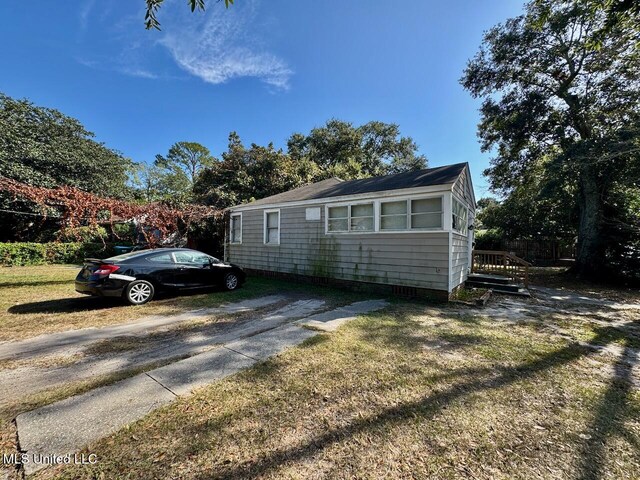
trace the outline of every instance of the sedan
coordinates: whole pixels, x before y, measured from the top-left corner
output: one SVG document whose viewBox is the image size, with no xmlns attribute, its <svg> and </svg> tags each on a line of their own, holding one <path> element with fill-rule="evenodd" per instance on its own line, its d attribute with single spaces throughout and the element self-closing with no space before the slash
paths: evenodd
<svg viewBox="0 0 640 480">
<path fill-rule="evenodd" d="M 151 300 L 158 291 L 169 291 L 198 289 L 215 286 L 220 286 L 227 290 L 234 290 L 242 285 L 246 278 L 245 272 L 237 265 L 226 263 L 199 251 L 181 248 L 159 248 L 161 249 L 142 250 L 131 252 L 105 259 L 85 259 L 85 264 L 75 280 L 75 291 L 84 294 L 98 296 L 121 297 L 133 305 L 141 305 Z"/>
</svg>

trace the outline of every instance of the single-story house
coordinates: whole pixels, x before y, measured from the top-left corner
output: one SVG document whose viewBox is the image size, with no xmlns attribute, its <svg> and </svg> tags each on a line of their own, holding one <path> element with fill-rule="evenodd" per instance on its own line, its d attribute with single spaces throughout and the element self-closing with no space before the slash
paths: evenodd
<svg viewBox="0 0 640 480">
<path fill-rule="evenodd" d="M 230 207 L 224 258 L 256 274 L 298 278 L 307 277 L 313 280 L 383 288 L 402 295 L 424 295 L 446 298 L 467 279 L 471 264 L 473 233 L 476 203 L 468 163 L 451 165 L 372 178 L 347 181 L 332 178 L 245 204 Z"/>
</svg>

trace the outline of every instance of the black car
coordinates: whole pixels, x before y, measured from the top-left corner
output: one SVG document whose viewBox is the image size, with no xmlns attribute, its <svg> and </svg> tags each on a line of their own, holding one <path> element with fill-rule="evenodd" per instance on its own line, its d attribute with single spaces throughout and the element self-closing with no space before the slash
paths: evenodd
<svg viewBox="0 0 640 480">
<path fill-rule="evenodd" d="M 105 259 L 85 259 L 85 264 L 75 280 L 75 290 L 82 294 L 125 298 L 130 304 L 139 305 L 150 301 L 158 291 L 168 290 L 194 289 L 215 286 L 221 286 L 228 290 L 235 290 L 245 281 L 246 275 L 240 267 L 219 260 L 202 252 L 183 248 L 160 248 L 149 250 L 139 250 Z"/>
</svg>

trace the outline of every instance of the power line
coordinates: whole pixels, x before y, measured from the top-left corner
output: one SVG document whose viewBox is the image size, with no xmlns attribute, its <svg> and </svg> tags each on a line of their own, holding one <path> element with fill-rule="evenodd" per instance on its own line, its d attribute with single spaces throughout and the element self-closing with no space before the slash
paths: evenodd
<svg viewBox="0 0 640 480">
<path fill-rule="evenodd" d="M 23 212 L 11 210 L 4 209 L 0 209 L 0 212 L 11 213 L 21 215 L 37 216 L 41 217 L 54 218 L 62 218 L 62 216 L 58 215 L 48 215 L 36 213 L 28 212 Z"/>
</svg>

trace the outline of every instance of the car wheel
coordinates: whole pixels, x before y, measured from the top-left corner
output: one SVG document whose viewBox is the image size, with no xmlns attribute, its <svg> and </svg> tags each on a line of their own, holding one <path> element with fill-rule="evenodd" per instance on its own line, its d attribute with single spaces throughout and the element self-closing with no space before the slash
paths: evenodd
<svg viewBox="0 0 640 480">
<path fill-rule="evenodd" d="M 155 291 L 154 287 L 150 282 L 143 280 L 132 281 L 126 288 L 124 296 L 129 303 L 133 305 L 141 305 L 146 303 L 153 298 Z"/>
<path fill-rule="evenodd" d="M 224 285 L 225 289 L 230 291 L 233 290 L 237 289 L 240 283 L 238 276 L 234 273 L 228 273 L 224 278 Z"/>
</svg>

